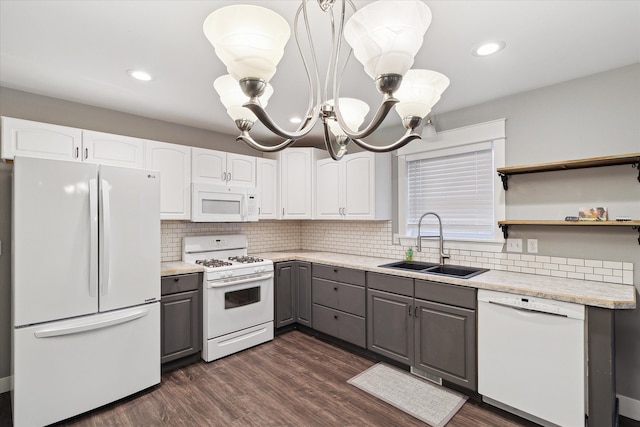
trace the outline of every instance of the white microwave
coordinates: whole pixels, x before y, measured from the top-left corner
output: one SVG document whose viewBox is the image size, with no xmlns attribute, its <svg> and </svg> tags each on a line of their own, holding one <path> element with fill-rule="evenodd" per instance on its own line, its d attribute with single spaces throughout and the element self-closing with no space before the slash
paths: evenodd
<svg viewBox="0 0 640 427">
<path fill-rule="evenodd" d="M 258 212 L 257 193 L 254 188 L 232 187 L 202 183 L 192 183 L 192 222 L 237 222 L 258 221 Z"/>
</svg>

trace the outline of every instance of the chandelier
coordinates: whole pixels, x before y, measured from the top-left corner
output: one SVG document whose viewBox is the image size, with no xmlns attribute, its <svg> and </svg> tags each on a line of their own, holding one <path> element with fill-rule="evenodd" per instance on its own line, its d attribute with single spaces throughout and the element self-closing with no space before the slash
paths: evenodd
<svg viewBox="0 0 640 427">
<path fill-rule="evenodd" d="M 331 27 L 331 53 L 323 88 L 308 19 L 307 0 L 302 0 L 294 19 L 295 40 L 305 69 L 309 87 L 309 102 L 305 117 L 293 133 L 279 127 L 265 110 L 274 88 L 268 83 L 274 75 L 291 32 L 288 22 L 280 15 L 264 7 L 248 5 L 231 5 L 216 10 L 207 17 L 203 26 L 204 33 L 229 73 L 215 80 L 214 87 L 240 132 L 237 138 L 253 148 L 265 152 L 274 152 L 284 149 L 309 133 L 319 119 L 322 123 L 325 146 L 331 157 L 337 161 L 347 153 L 348 144 L 352 141 L 363 149 L 374 152 L 387 152 L 395 150 L 420 137 L 416 130 L 449 85 L 449 78 L 432 70 L 410 69 L 433 17 L 428 6 L 421 1 L 378 0 L 357 10 L 351 0 L 317 0 L 319 7 L 329 16 Z M 352 53 L 362 64 L 367 75 L 371 77 L 383 99 L 369 124 L 360 130 L 370 107 L 359 99 L 339 97 L 341 74 Z M 373 145 L 363 141 L 379 127 L 394 106 L 407 132 L 396 141 L 386 146 Z M 256 141 L 249 133 L 256 120 L 260 120 L 266 128 L 284 140 L 272 145 L 265 145 Z M 309 52 L 305 53 L 300 41 L 299 22 L 302 16 Z M 339 64 L 343 38 L 351 47 L 343 65 Z M 347 3 L 354 13 L 345 23 Z"/>
</svg>

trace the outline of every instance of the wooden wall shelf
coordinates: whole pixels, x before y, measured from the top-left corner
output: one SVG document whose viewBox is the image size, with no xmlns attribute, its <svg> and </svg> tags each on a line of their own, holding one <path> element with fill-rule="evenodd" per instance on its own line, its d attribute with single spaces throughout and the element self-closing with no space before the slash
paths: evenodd
<svg viewBox="0 0 640 427">
<path fill-rule="evenodd" d="M 497 172 L 500 176 L 502 180 L 504 189 L 508 191 L 508 177 L 512 175 L 553 171 L 599 167 L 630 164 L 639 171 L 638 180 L 640 183 L 640 153 L 630 153 L 621 155 L 597 157 L 553 162 L 525 165 L 513 166 L 498 168 Z"/>
<path fill-rule="evenodd" d="M 640 220 L 628 221 L 575 221 L 553 220 L 506 220 L 498 222 L 498 226 L 502 229 L 505 240 L 508 238 L 508 228 L 513 225 L 524 226 L 530 225 L 539 226 L 570 226 L 603 227 L 630 227 L 636 230 L 640 233 Z M 640 234 L 637 242 L 640 244 Z"/>
</svg>

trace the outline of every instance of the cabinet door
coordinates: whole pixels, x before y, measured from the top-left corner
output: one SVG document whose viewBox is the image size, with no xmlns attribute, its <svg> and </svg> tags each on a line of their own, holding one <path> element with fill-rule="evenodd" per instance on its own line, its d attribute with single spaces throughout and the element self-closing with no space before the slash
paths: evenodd
<svg viewBox="0 0 640 427">
<path fill-rule="evenodd" d="M 91 163 L 139 168 L 144 168 L 144 155 L 145 141 L 137 138 L 83 130 L 82 133 L 82 157 L 84 161 Z"/>
<path fill-rule="evenodd" d="M 312 287 L 311 264 L 307 262 L 296 262 L 296 321 L 301 324 L 311 327 L 312 325 Z"/>
<path fill-rule="evenodd" d="M 318 161 L 316 171 L 317 177 L 316 181 L 317 219 L 342 219 L 342 209 L 344 206 L 344 186 L 342 174 L 343 170 L 342 163 L 334 161 L 333 159 L 324 159 Z"/>
<path fill-rule="evenodd" d="M 168 220 L 190 219 L 191 215 L 191 147 L 154 141 L 146 141 L 145 168 L 159 170 L 160 174 L 161 219 Z"/>
<path fill-rule="evenodd" d="M 193 182 L 198 182 L 222 185 L 227 185 L 227 153 L 219 151 L 197 148 L 192 148 L 192 173 L 191 177 Z"/>
<path fill-rule="evenodd" d="M 414 350 L 414 344 L 413 327 L 414 323 L 413 310 L 413 298 L 370 289 L 367 293 L 367 348 L 375 352 L 390 358 L 409 365 L 413 364 Z"/>
<path fill-rule="evenodd" d="M 277 196 L 278 192 L 277 167 L 277 161 L 271 159 L 257 158 L 257 187 L 259 207 L 259 219 L 277 219 Z"/>
<path fill-rule="evenodd" d="M 76 161 L 81 161 L 80 151 L 83 132 L 79 129 L 6 117 L 2 117 L 2 130 L 1 155 L 3 159 L 12 159 L 17 156 Z"/>
<path fill-rule="evenodd" d="M 256 157 L 249 156 L 231 153 L 227 153 L 227 181 L 228 185 L 236 187 L 247 187 L 256 188 Z"/>
<path fill-rule="evenodd" d="M 312 219 L 312 193 L 311 160 L 312 152 L 307 149 L 288 149 L 281 152 L 281 189 L 282 219 Z"/>
<path fill-rule="evenodd" d="M 199 313 L 201 303 L 198 291 L 196 290 L 162 297 L 161 302 L 161 362 L 164 363 L 199 352 L 202 347 L 202 342 L 201 325 Z"/>
<path fill-rule="evenodd" d="M 294 323 L 296 320 L 295 306 L 296 296 L 294 266 L 295 262 L 282 262 L 275 264 L 275 291 L 276 295 L 275 302 L 275 326 L 276 328 L 288 325 Z"/>
<path fill-rule="evenodd" d="M 451 306 L 445 304 L 416 300 L 415 341 L 415 365 L 429 373 L 472 390 L 477 390 L 476 373 L 476 314 L 475 310 Z"/>
<path fill-rule="evenodd" d="M 344 171 L 344 176 L 342 179 L 345 194 L 344 211 L 346 219 L 375 219 L 375 158 L 372 153 L 361 153 L 345 156 L 343 165 Z"/>
</svg>

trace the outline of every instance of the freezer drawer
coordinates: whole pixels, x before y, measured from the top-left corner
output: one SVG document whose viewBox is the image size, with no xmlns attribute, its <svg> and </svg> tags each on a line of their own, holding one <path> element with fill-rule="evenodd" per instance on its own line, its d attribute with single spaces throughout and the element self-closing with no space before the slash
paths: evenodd
<svg viewBox="0 0 640 427">
<path fill-rule="evenodd" d="M 13 420 L 16 427 L 50 424 L 82 413 L 114 401 L 154 385 L 160 382 L 160 315 L 159 302 L 137 307 L 62 321 L 15 329 L 14 334 L 13 375 L 14 380 L 13 399 Z"/>
</svg>

